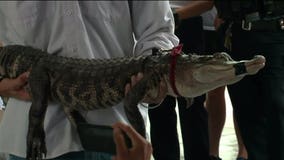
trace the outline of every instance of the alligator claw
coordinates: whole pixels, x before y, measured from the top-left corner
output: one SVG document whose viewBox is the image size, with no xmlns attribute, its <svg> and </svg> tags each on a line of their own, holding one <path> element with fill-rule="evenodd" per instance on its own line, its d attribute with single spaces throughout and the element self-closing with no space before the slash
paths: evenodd
<svg viewBox="0 0 284 160">
<path fill-rule="evenodd" d="M 44 141 L 45 135 L 43 129 L 34 129 L 36 130 L 30 129 L 28 133 L 27 146 L 27 159 L 30 160 L 42 160 L 46 155 L 47 149 L 46 151 L 45 139 Z"/>
</svg>

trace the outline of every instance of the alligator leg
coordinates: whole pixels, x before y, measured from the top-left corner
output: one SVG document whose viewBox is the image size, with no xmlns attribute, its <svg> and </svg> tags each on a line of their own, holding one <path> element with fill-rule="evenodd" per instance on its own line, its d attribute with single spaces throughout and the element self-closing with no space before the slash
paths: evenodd
<svg viewBox="0 0 284 160">
<path fill-rule="evenodd" d="M 45 138 L 45 134 L 43 126 L 44 120 L 45 115 L 48 103 L 49 89 L 49 79 L 48 75 L 41 66 L 36 68 L 32 70 L 29 77 L 29 83 L 31 91 L 32 99 L 32 103 L 29 114 L 29 125 L 27 137 L 27 159 L 30 160 L 41 160 L 44 154 L 45 157 L 47 151 L 46 149 Z"/>
<path fill-rule="evenodd" d="M 77 128 L 77 123 L 81 123 L 82 122 L 86 123 L 86 121 L 83 116 L 79 113 L 80 112 L 72 109 L 69 108 L 71 107 L 65 107 L 68 105 L 63 105 L 63 108 L 66 115 L 71 124 L 74 128 Z"/>
<path fill-rule="evenodd" d="M 146 137 L 146 132 L 144 120 L 141 114 L 137 105 L 143 99 L 145 95 L 148 90 L 153 88 L 154 87 L 158 87 L 160 80 L 157 75 L 157 74 L 152 73 L 154 74 L 150 74 L 146 77 L 144 77 L 134 86 L 133 87 L 126 96 L 124 100 L 124 107 L 126 115 L 130 123 L 136 130 L 139 133 L 144 137 Z"/>
<path fill-rule="evenodd" d="M 143 98 L 146 92 L 146 90 L 141 91 L 141 90 L 134 88 L 138 88 L 138 84 L 142 88 L 145 84 L 142 83 L 143 79 L 142 79 L 131 89 L 127 95 L 124 100 L 124 107 L 126 115 L 130 123 L 135 129 L 138 133 L 140 133 L 144 138 L 146 135 L 145 131 L 145 126 L 143 118 L 141 114 L 137 105 L 138 105 L 139 101 L 141 101 Z M 143 92 L 144 94 L 141 93 Z"/>
</svg>

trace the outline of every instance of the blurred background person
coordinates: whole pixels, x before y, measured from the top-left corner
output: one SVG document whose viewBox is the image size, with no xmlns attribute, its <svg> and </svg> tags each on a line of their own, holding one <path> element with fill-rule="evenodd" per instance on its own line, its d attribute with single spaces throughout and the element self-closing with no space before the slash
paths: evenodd
<svg viewBox="0 0 284 160">
<path fill-rule="evenodd" d="M 231 57 L 236 60 L 245 59 L 249 59 L 253 57 L 257 54 L 262 54 L 266 59 L 266 64 L 264 68 L 254 76 L 246 77 L 237 83 L 232 85 L 228 85 L 228 90 L 234 110 L 235 118 L 248 153 L 248 160 L 284 160 L 284 91 L 284 33 L 284 2 L 277 0 L 256 0 L 236 1 L 230 0 L 226 1 L 220 0 L 215 0 L 215 5 L 218 12 L 218 16 L 224 20 L 223 26 L 226 28 L 226 35 L 225 40 L 227 48 L 231 49 Z"/>
<path fill-rule="evenodd" d="M 219 156 L 220 139 L 221 137 L 226 118 L 226 113 L 225 90 L 225 86 L 209 91 L 206 95 L 206 101 L 205 105 L 208 112 L 209 139 L 209 144 L 210 160 L 222 160 Z M 212 54 L 218 52 L 229 52 L 229 50 L 225 48 L 224 43 L 224 31 L 219 27 L 223 22 L 217 15 L 217 11 L 214 6 L 211 10 L 206 12 L 202 14 L 203 22 L 204 35 L 205 47 L 205 53 Z M 238 144 L 238 149 L 237 160 L 246 160 L 247 156 L 246 150 L 239 132 L 238 127 L 234 120 L 234 126 Z"/>
<path fill-rule="evenodd" d="M 205 95 L 203 95 L 194 98 L 193 103 L 187 110 L 187 102 L 185 98 L 181 97 L 177 98 L 177 104 L 179 112 L 179 117 L 184 153 L 184 160 L 209 160 L 208 123 L 207 112 L 204 106 Z M 149 109 L 150 128 L 151 142 L 153 146 L 153 155 L 155 160 L 181 160 L 177 127 L 176 101 L 175 97 L 167 96 L 163 102 L 159 106 L 154 109 Z M 213 7 L 213 1 L 169 1 L 174 14 L 175 20 L 175 27 L 176 25 L 175 33 L 178 37 L 183 45 L 183 52 L 188 53 L 204 54 L 204 42 L 202 17 L 200 15 Z"/>
</svg>

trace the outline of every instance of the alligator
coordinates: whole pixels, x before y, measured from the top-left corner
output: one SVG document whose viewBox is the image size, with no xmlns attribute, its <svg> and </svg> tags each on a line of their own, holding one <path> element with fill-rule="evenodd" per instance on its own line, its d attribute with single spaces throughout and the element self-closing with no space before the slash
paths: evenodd
<svg viewBox="0 0 284 160">
<path fill-rule="evenodd" d="M 55 54 L 50 54 L 42 50 L 27 46 L 17 45 L 9 45 L 0 48 L 0 71 L 1 79 L 6 78 L 14 78 L 27 71 L 30 72 L 28 80 L 28 91 L 32 98 L 32 103 L 29 114 L 29 127 L 27 135 L 27 159 L 32 160 L 42 159 L 46 155 L 45 136 L 43 125 L 45 114 L 49 101 L 56 101 L 62 105 L 67 116 L 75 127 L 74 118 L 72 113 L 84 110 L 90 110 L 101 109 L 111 107 L 123 101 L 126 114 L 130 123 L 139 133 L 145 137 L 145 129 L 144 122 L 137 105 L 146 95 L 153 97 L 157 96 L 161 80 L 165 80 L 168 90 L 167 94 L 175 97 L 180 96 L 191 98 L 205 93 L 220 86 L 236 83 L 245 76 L 256 74 L 265 64 L 265 57 L 258 55 L 249 60 L 234 61 L 227 53 L 222 52 L 209 55 L 184 54 L 179 46 L 167 50 L 159 49 L 153 49 L 153 55 L 142 55 L 134 57 L 123 57 L 107 59 L 84 59 L 65 57 L 59 56 Z M 131 76 L 136 75 L 143 72 L 143 78 L 131 88 L 129 92 L 125 95 L 125 85 L 131 82 Z"/>
</svg>

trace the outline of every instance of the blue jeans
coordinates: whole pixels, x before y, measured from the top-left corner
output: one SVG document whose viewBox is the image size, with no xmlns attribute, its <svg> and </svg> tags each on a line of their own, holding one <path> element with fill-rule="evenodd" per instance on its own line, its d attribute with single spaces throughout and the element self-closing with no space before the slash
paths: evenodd
<svg viewBox="0 0 284 160">
<path fill-rule="evenodd" d="M 83 151 L 81 152 L 73 152 L 65 154 L 56 158 L 50 159 L 51 160 L 111 160 L 112 155 L 104 153 L 94 152 L 89 152 Z M 26 158 L 23 158 L 12 155 L 10 155 L 8 160 L 26 160 Z"/>
</svg>

